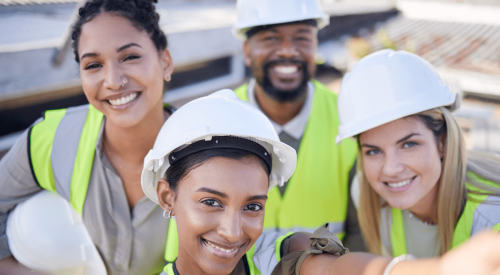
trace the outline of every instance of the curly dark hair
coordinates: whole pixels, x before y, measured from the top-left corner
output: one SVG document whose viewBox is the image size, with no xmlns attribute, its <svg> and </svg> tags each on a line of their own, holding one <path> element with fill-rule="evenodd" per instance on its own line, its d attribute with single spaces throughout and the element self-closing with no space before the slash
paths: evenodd
<svg viewBox="0 0 500 275">
<path fill-rule="evenodd" d="M 72 27 L 72 42 L 76 63 L 80 62 L 78 54 L 78 46 L 82 25 L 90 21 L 98 15 L 102 13 L 110 13 L 125 17 L 137 28 L 142 31 L 146 31 L 149 35 L 155 46 L 160 51 L 166 49 L 167 45 L 167 40 L 166 36 L 160 28 L 159 23 L 160 16 L 155 10 L 154 4 L 158 0 L 89 0 L 84 6 L 79 9 L 79 16 L 78 20 Z"/>
</svg>

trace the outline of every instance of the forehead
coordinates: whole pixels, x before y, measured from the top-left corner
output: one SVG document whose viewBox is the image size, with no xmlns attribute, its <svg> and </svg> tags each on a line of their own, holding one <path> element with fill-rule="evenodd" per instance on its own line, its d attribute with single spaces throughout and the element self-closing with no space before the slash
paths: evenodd
<svg viewBox="0 0 500 275">
<path fill-rule="evenodd" d="M 409 116 L 402 118 L 398 119 L 366 131 L 360 134 L 359 138 L 361 143 L 367 143 L 375 145 L 377 143 L 394 143 L 407 135 L 411 133 L 417 133 L 423 136 L 432 135 L 432 131 L 426 127 L 423 121 L 416 116 Z"/>
<path fill-rule="evenodd" d="M 268 33 L 275 33 L 283 35 L 295 35 L 301 33 L 306 34 L 310 34 L 316 36 L 317 32 L 317 27 L 312 26 L 310 25 L 298 23 L 293 23 L 291 24 L 284 24 L 271 26 L 260 30 L 255 35 L 250 38 Z"/>
<path fill-rule="evenodd" d="M 264 169 L 260 164 L 257 159 L 248 157 L 240 160 L 219 157 L 215 157 L 190 171 L 181 181 L 179 185 L 179 189 L 194 191 L 202 187 L 206 187 L 223 192 L 229 196 L 249 196 L 266 194 L 268 186 L 268 176 Z"/>
<path fill-rule="evenodd" d="M 105 13 L 101 13 L 87 23 L 83 24 L 79 40 L 78 48 L 80 53 L 84 51 L 96 51 L 100 48 L 103 48 L 108 46 L 115 47 L 119 47 L 132 42 L 138 43 L 142 41 L 142 44 L 148 43 L 147 40 L 151 40 L 145 31 L 140 30 L 132 24 L 129 20 L 122 16 Z"/>
</svg>

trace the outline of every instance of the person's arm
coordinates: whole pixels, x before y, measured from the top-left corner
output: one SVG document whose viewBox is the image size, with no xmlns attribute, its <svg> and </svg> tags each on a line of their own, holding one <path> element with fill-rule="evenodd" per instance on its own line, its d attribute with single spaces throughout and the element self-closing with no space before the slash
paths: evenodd
<svg viewBox="0 0 500 275">
<path fill-rule="evenodd" d="M 500 275 L 500 234 L 491 232 L 484 232 L 477 235 L 468 242 L 461 246 L 447 253 L 440 258 L 434 258 L 404 261 L 397 263 L 391 270 L 390 275 L 418 275 L 422 274 L 431 275 Z M 382 275 L 392 258 L 378 256 L 366 253 L 349 253 L 342 256 L 334 256 L 330 254 L 312 255 L 308 256 L 301 266 L 300 271 L 300 275 L 325 274 Z"/>
<path fill-rule="evenodd" d="M 10 150 L 0 161 L 0 251 L 0 274 L 23 274 L 23 271 L 19 269 L 19 263 L 13 258 L 9 248 L 6 232 L 6 225 L 9 214 L 16 205 L 34 195 L 42 189 L 36 182 L 32 174 L 28 154 L 28 135 L 27 131 L 22 134 L 18 140 Z M 16 270 L 12 272 L 9 270 Z"/>
</svg>

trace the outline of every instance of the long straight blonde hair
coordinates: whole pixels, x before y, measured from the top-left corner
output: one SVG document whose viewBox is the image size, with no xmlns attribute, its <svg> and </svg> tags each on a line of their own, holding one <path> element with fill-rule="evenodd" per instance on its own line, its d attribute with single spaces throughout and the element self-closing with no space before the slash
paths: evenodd
<svg viewBox="0 0 500 275">
<path fill-rule="evenodd" d="M 468 163 L 466 147 L 462 131 L 448 109 L 444 107 L 440 107 L 426 111 L 413 115 L 421 119 L 434 134 L 437 142 L 440 140 L 444 141 L 444 155 L 441 176 L 438 182 L 438 228 L 441 244 L 439 254 L 441 255 L 451 249 L 454 229 L 467 198 L 466 182 L 476 186 L 488 194 L 500 195 L 500 188 L 495 188 L 468 178 L 465 173 L 470 170 L 481 177 L 499 183 L 500 179 L 498 169 L 500 162 L 498 157 L 475 153 L 472 153 Z M 381 216 L 381 210 L 384 206 L 380 195 L 374 191 L 363 172 L 363 155 L 359 149 L 357 160 L 357 171 L 360 184 L 360 202 L 358 214 L 359 223 L 370 252 L 376 254 L 381 254 L 382 245 L 380 228 Z"/>
</svg>

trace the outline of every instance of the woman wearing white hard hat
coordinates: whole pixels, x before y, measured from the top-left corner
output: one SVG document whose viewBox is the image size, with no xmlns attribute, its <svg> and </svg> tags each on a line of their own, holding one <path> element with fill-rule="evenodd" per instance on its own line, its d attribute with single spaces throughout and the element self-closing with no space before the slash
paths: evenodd
<svg viewBox="0 0 500 275">
<path fill-rule="evenodd" d="M 473 235 L 487 228 L 500 229 L 500 159 L 496 156 L 466 151 L 463 134 L 450 112 L 459 106 L 459 96 L 451 91 L 428 62 L 414 54 L 402 51 L 382 50 L 360 60 L 344 78 L 341 84 L 338 104 L 341 123 L 337 141 L 350 137 L 356 137 L 359 147 L 358 159 L 359 199 L 358 218 L 369 248 L 372 253 L 395 256 L 412 254 L 418 257 L 431 257 L 441 255 L 469 239 Z"/>
<path fill-rule="evenodd" d="M 278 232 L 266 232 L 262 234 L 267 191 L 277 184 L 281 184 L 290 177 L 296 167 L 296 155 L 293 149 L 280 141 L 269 120 L 253 106 L 238 99 L 231 90 L 223 90 L 211 95 L 188 103 L 171 116 L 160 132 L 153 148 L 145 158 L 142 180 L 143 189 L 148 198 L 157 203 L 165 210 L 164 217 L 174 219 L 179 234 L 176 259 L 165 267 L 163 275 L 196 274 L 231 274 L 235 275 L 266 274 L 280 275 L 289 274 L 390 274 L 419 274 L 436 271 L 440 274 L 489 274 L 500 266 L 482 256 L 471 262 L 487 266 L 489 269 L 453 273 L 454 262 L 468 258 L 468 251 L 472 248 L 498 242 L 497 247 L 483 252 L 491 254 L 500 252 L 500 236 L 482 236 L 464 248 L 440 260 L 421 260 L 402 264 L 393 269 L 395 263 L 389 258 L 363 253 L 351 253 L 344 255 L 347 251 L 337 237 L 325 227 L 319 228 L 310 238 L 304 233 L 282 235 Z"/>
</svg>

